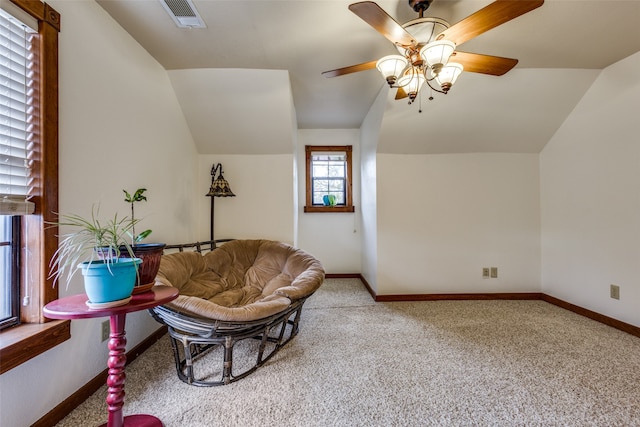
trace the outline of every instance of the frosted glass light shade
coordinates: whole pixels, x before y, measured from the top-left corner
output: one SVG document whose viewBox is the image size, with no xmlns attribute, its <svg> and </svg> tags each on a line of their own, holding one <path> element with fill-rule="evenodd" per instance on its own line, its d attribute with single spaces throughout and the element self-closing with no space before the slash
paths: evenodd
<svg viewBox="0 0 640 427">
<path fill-rule="evenodd" d="M 398 78 L 406 67 L 408 63 L 407 58 L 399 55 L 389 55 L 377 60 L 376 67 L 385 79 L 390 86 L 396 83 Z"/>
<path fill-rule="evenodd" d="M 421 87 L 425 81 L 425 77 L 422 73 L 416 72 L 410 72 L 401 77 L 398 81 L 398 86 L 402 87 L 407 94 L 411 101 L 413 101 L 417 95 Z"/>
<path fill-rule="evenodd" d="M 463 70 L 463 66 L 461 64 L 452 62 L 444 66 L 436 77 L 436 81 L 441 87 L 444 92 L 447 92 L 456 81 L 459 76 Z"/>
<path fill-rule="evenodd" d="M 420 50 L 420 54 L 430 67 L 437 69 L 439 65 L 443 65 L 447 63 L 456 46 L 455 43 L 448 40 L 439 40 L 427 44 Z M 437 70 L 433 70 L 437 73 Z"/>
</svg>

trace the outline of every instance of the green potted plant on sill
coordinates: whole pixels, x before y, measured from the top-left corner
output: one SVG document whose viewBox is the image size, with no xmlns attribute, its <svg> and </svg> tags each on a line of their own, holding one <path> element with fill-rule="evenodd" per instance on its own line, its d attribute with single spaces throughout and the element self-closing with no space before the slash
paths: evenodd
<svg viewBox="0 0 640 427">
<path fill-rule="evenodd" d="M 145 230 L 138 234 L 135 233 L 135 223 L 138 223 L 135 219 L 135 203 L 148 200 L 144 194 L 148 190 L 145 188 L 138 188 L 135 192 L 130 193 L 123 189 L 125 196 L 124 201 L 130 204 L 131 212 L 131 218 L 134 223 L 129 234 L 131 239 L 131 248 L 135 256 L 141 259 L 142 263 L 139 268 L 139 272 L 133 292 L 135 294 L 147 291 L 154 285 L 156 275 L 158 271 L 165 243 L 140 243 L 153 232 L 149 229 Z"/>
<path fill-rule="evenodd" d="M 111 219 L 104 220 L 98 219 L 99 209 L 93 207 L 90 218 L 85 218 L 77 214 L 59 215 L 58 227 L 72 227 L 74 231 L 60 236 L 59 246 L 50 262 L 51 274 L 55 284 L 65 275 L 67 288 L 76 271 L 81 268 L 84 279 L 84 283 L 90 306 L 109 307 L 127 303 L 132 293 L 141 259 L 136 258 L 130 245 L 127 240 L 128 233 L 137 222 L 127 217 L 119 218 L 116 213 Z"/>
</svg>

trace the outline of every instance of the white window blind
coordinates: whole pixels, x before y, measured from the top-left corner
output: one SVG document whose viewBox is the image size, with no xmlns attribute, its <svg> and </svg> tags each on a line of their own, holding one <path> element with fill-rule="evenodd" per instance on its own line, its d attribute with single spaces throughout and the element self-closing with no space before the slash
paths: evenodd
<svg viewBox="0 0 640 427">
<path fill-rule="evenodd" d="M 33 134 L 31 99 L 33 95 L 32 84 L 32 59 L 31 48 L 32 30 L 2 10 L 0 10 L 0 215 L 16 215 L 33 213 L 34 203 L 27 201 L 30 190 L 29 150 L 32 142 Z"/>
</svg>

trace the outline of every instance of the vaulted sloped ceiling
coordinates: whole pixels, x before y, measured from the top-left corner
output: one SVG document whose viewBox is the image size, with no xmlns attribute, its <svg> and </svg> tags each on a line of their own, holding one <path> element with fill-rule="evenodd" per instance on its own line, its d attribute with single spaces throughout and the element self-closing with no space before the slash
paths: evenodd
<svg viewBox="0 0 640 427">
<path fill-rule="evenodd" d="M 298 128 L 358 128 L 384 84 L 376 70 L 370 70 L 330 79 L 321 76 L 323 71 L 373 60 L 397 52 L 391 43 L 348 10 L 349 0 L 192 0 L 208 28 L 191 30 L 177 28 L 158 0 L 95 0 L 171 73 L 173 82 L 201 152 L 263 152 L 265 144 L 273 144 L 275 153 L 283 148 L 284 113 L 290 106 L 292 96 Z M 464 73 L 447 96 L 434 95 L 434 102 L 423 101 L 423 114 L 418 114 L 418 104 L 408 106 L 405 101 L 390 101 L 383 119 L 380 150 L 391 152 L 422 153 L 460 152 L 538 152 L 571 111 L 600 70 L 640 50 L 640 0 L 546 0 L 543 6 L 498 27 L 462 45 L 461 50 L 520 59 L 517 67 L 505 76 L 497 77 Z M 439 17 L 455 23 L 487 5 L 492 0 L 435 0 L 424 15 Z M 198 80 L 198 89 L 213 96 L 188 99 L 202 94 L 178 74 L 189 69 L 248 69 L 256 71 L 250 83 L 211 78 Z M 376 2 L 401 24 L 418 16 L 405 0 Z M 277 70 L 288 75 L 290 89 L 283 90 L 280 79 L 263 70 Z M 268 88 L 285 92 L 262 104 L 265 95 L 261 90 Z M 272 124 L 271 114 L 279 115 Z"/>
<path fill-rule="evenodd" d="M 295 122 L 291 119 L 293 109 L 288 72 L 278 70 L 225 69 L 188 69 L 168 71 L 170 78 L 200 154 L 280 154 L 293 152 L 294 143 Z"/>
<path fill-rule="evenodd" d="M 394 100 L 395 91 L 389 91 L 385 112 L 381 126 L 378 152 L 391 153 L 414 153 L 419 154 L 491 152 L 538 153 L 550 139 L 599 74 L 601 70 L 583 69 L 516 69 L 501 78 L 490 77 L 471 73 L 456 84 L 456 91 L 463 92 L 468 91 L 474 95 L 459 97 L 452 93 L 446 95 L 434 94 L 432 102 L 424 95 L 412 105 Z"/>
</svg>

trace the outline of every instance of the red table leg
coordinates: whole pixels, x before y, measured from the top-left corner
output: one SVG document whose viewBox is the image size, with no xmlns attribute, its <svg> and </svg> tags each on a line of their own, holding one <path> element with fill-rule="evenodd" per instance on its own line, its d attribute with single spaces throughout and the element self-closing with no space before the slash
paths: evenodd
<svg viewBox="0 0 640 427">
<path fill-rule="evenodd" d="M 109 355 L 107 363 L 108 369 L 108 375 L 107 380 L 108 392 L 106 400 L 109 412 L 108 419 L 108 427 L 122 427 L 124 423 L 122 408 L 123 407 L 125 394 L 124 388 L 126 376 L 125 372 L 126 358 L 125 348 L 126 348 L 125 326 L 126 314 L 110 315 L 110 338 L 108 343 Z"/>
<path fill-rule="evenodd" d="M 150 415 L 141 414 L 124 417 L 122 407 L 123 409 L 125 393 L 124 389 L 126 376 L 125 372 L 126 358 L 126 336 L 125 327 L 126 315 L 125 313 L 110 316 L 110 338 L 108 342 L 109 354 L 107 363 L 108 369 L 108 375 L 107 380 L 108 392 L 106 400 L 109 414 L 107 423 L 102 426 L 107 427 L 162 427 L 162 422 L 157 418 Z"/>
</svg>

